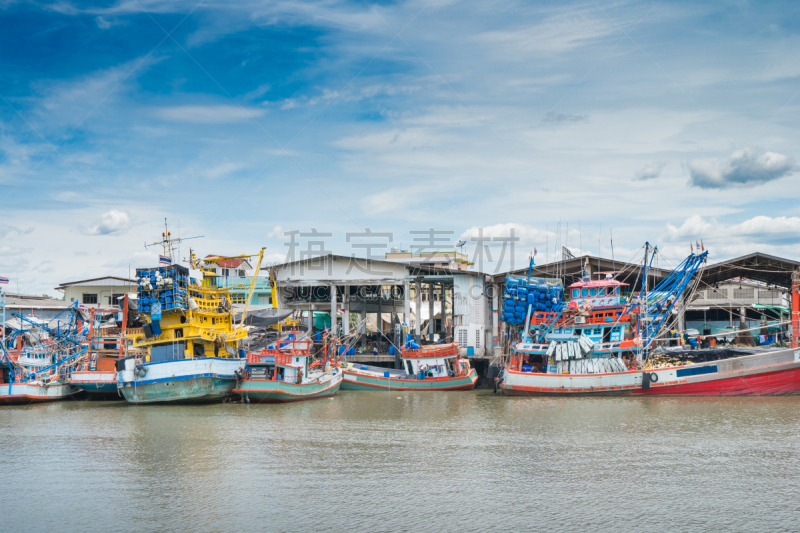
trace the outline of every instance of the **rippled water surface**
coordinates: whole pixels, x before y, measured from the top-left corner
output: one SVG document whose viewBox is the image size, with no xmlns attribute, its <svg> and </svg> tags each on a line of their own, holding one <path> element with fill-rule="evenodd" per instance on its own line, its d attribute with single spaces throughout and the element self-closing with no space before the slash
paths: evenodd
<svg viewBox="0 0 800 533">
<path fill-rule="evenodd" d="M 122 402 L 69 401 L 37 406 L 0 408 L 0 464 L 3 474 L 2 506 L 5 531 L 374 531 L 800 531 L 800 398 L 644 398 L 512 399 L 492 395 L 491 391 L 398 393 L 342 392 L 334 399 L 283 405 L 132 406 Z"/>
</svg>

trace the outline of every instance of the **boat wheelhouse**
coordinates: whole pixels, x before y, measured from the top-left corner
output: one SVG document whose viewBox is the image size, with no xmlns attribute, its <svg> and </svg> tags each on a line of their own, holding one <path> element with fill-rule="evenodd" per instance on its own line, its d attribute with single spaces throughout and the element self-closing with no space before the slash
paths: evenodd
<svg viewBox="0 0 800 533">
<path fill-rule="evenodd" d="M 278 341 L 277 348 L 264 349 L 259 352 L 248 354 L 246 377 L 234 391 L 246 400 L 255 403 L 277 403 L 298 401 L 331 397 L 338 392 L 343 376 L 340 368 L 336 365 L 322 365 L 321 361 L 315 361 L 310 352 L 311 340 L 295 340 L 295 334 L 289 334 L 289 339 Z"/>
<path fill-rule="evenodd" d="M 473 390 L 478 379 L 477 372 L 471 368 L 468 360 L 460 357 L 460 347 L 455 343 L 451 344 L 426 346 L 419 348 L 401 348 L 401 369 L 391 369 L 350 363 L 343 369 L 344 377 L 342 390 Z"/>
</svg>

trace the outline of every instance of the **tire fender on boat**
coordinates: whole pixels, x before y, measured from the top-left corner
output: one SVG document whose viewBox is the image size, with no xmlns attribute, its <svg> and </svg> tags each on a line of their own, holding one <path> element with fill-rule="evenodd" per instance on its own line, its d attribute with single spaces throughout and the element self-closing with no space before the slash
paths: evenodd
<svg viewBox="0 0 800 533">
<path fill-rule="evenodd" d="M 655 383 L 658 382 L 658 376 L 656 373 L 652 372 L 651 374 L 650 372 L 650 381 L 651 383 Z"/>
<path fill-rule="evenodd" d="M 141 365 L 136 365 L 134 369 L 135 373 L 138 377 L 143 377 L 147 374 L 147 369 Z"/>
</svg>

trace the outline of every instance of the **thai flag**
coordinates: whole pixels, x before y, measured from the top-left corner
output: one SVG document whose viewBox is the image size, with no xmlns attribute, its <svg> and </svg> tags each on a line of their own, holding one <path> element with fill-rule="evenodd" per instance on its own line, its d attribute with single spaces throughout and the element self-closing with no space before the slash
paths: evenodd
<svg viewBox="0 0 800 533">
<path fill-rule="evenodd" d="M 0 276 L 0 284 L 9 284 L 9 279 L 5 277 Z"/>
<path fill-rule="evenodd" d="M 163 264 L 168 265 L 172 264 L 172 259 L 166 256 L 160 255 L 159 258 L 159 264 Z"/>
</svg>

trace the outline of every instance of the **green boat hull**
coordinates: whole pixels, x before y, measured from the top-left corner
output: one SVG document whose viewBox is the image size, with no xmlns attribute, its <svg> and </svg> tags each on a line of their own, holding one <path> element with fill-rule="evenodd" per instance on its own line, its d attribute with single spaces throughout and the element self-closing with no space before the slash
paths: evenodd
<svg viewBox="0 0 800 533">
<path fill-rule="evenodd" d="M 217 376 L 195 376 L 187 378 L 177 379 L 164 382 L 128 384 L 119 387 L 119 391 L 128 402 L 137 403 L 184 402 L 190 403 L 195 402 L 214 402 L 230 396 L 236 382 L 234 379 Z"/>
<path fill-rule="evenodd" d="M 232 391 L 243 397 L 249 399 L 251 403 L 279 403 L 299 401 L 331 397 L 337 393 L 342 383 L 342 374 L 336 374 L 331 380 L 320 383 L 295 384 L 281 381 L 259 380 L 244 380 L 239 388 Z"/>
<path fill-rule="evenodd" d="M 451 378 L 445 378 L 418 380 L 407 380 L 393 379 L 377 376 L 371 376 L 348 371 L 344 371 L 344 380 L 341 386 L 342 390 L 396 390 L 400 391 L 461 390 L 473 390 L 478 378 L 476 370 L 471 369 L 468 375 Z"/>
</svg>

